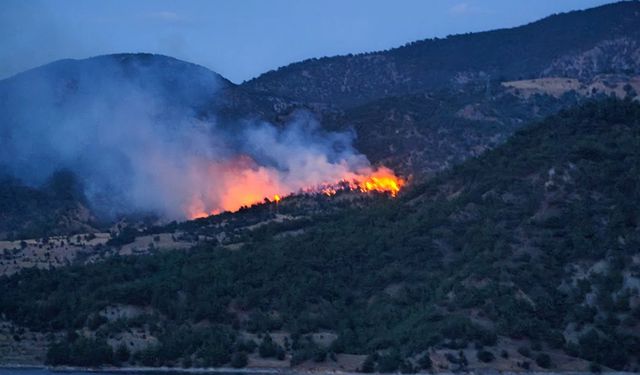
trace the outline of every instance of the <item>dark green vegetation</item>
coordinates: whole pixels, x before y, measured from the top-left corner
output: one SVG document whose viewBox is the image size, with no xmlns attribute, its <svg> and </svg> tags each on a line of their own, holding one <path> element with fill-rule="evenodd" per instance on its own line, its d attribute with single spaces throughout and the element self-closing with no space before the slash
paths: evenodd
<svg viewBox="0 0 640 375">
<path fill-rule="evenodd" d="M 276 95 L 305 103 L 323 103 L 344 108 L 363 104 L 380 98 L 426 92 L 444 87 L 463 86 L 471 82 L 504 81 L 544 76 L 574 77 L 586 80 L 603 73 L 621 73 L 633 75 L 640 73 L 633 50 L 637 50 L 640 36 L 640 2 L 626 1 L 590 9 L 551 16 L 536 22 L 514 28 L 418 41 L 387 51 L 304 60 L 264 74 L 243 84 L 244 88 L 267 95 Z M 614 61 L 605 57 L 612 52 L 620 58 Z"/>
<path fill-rule="evenodd" d="M 95 220 L 90 216 L 82 188 L 74 175 L 68 171 L 57 171 L 39 188 L 26 186 L 11 177 L 0 177 L 0 240 L 4 239 L 44 237 L 54 235 L 65 235 L 86 231 Z"/>
<path fill-rule="evenodd" d="M 279 357 L 282 350 L 290 352 L 292 364 L 302 360 L 324 360 L 333 353 L 369 354 L 362 371 L 428 368 L 432 362 L 423 355 L 429 348 L 449 348 L 455 351 L 475 345 L 481 362 L 497 361 L 494 354 L 484 352 L 496 346 L 498 338 L 522 339 L 531 343 L 518 352 L 540 367 L 554 367 L 554 360 L 545 352 L 558 350 L 617 370 L 638 368 L 640 308 L 630 302 L 638 299 L 638 290 L 627 281 L 639 279 L 640 267 L 637 256 L 640 245 L 640 104 L 611 100 L 566 111 L 517 133 L 505 144 L 409 190 L 397 200 L 376 200 L 368 207 L 343 210 L 304 224 L 305 233 L 283 239 L 276 235 L 290 224 L 267 226 L 236 252 L 211 244 L 191 249 L 147 256 L 111 258 L 100 263 L 54 271 L 24 270 L 14 277 L 0 279 L 0 313 L 16 323 L 43 332 L 72 332 L 91 325 L 96 331 L 96 346 L 88 355 L 85 339 L 59 334 L 49 353 L 49 362 L 83 364 L 81 357 L 101 362 L 120 363 L 126 354 L 105 353 L 101 342 L 121 332 L 142 327 L 159 340 L 159 344 L 131 354 L 133 362 L 147 364 L 242 365 L 244 354 L 257 350 L 263 357 Z M 144 316 L 107 322 L 96 317 L 104 307 L 116 304 L 150 308 Z M 283 348 L 265 338 L 258 347 L 241 340 L 240 331 L 261 333 L 288 331 L 291 342 Z M 339 337 L 326 347 L 311 340 L 308 333 L 334 331 Z M 465 367 L 467 360 L 460 350 L 449 362 Z M 202 230 L 203 221 L 194 221 L 192 231 Z"/>
<path fill-rule="evenodd" d="M 334 113 L 324 113 L 323 124 L 326 128 L 339 129 L 353 127 L 359 136 L 355 146 L 370 159 L 388 166 L 402 175 L 412 175 L 419 177 L 437 172 L 457 164 L 470 157 L 478 156 L 483 152 L 504 142 L 511 134 L 524 125 L 556 113 L 561 109 L 572 107 L 585 100 L 573 91 L 559 97 L 540 94 L 525 98 L 521 97 L 495 83 L 489 85 L 469 86 L 462 90 L 443 90 L 422 94 L 388 97 Z"/>
</svg>

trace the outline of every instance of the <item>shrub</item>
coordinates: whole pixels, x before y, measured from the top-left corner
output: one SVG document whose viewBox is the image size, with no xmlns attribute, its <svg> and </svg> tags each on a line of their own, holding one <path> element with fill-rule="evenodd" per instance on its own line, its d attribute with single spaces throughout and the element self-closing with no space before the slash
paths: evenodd
<svg viewBox="0 0 640 375">
<path fill-rule="evenodd" d="M 551 367 L 551 360 L 549 355 L 545 353 L 540 353 L 536 356 L 535 360 L 537 365 L 545 369 Z"/>
<path fill-rule="evenodd" d="M 521 355 L 526 357 L 530 357 L 531 353 L 529 348 L 525 347 L 519 347 L 517 350 Z"/>
<path fill-rule="evenodd" d="M 485 350 L 479 350 L 476 355 L 478 360 L 479 360 L 486 363 L 493 361 L 495 358 L 494 354 L 492 352 Z"/>
<path fill-rule="evenodd" d="M 401 365 L 403 361 L 398 351 L 393 351 L 388 354 L 381 355 L 378 361 L 378 371 L 384 373 L 395 372 Z"/>
<path fill-rule="evenodd" d="M 190 356 L 186 356 L 188 357 L 183 358 L 181 362 L 183 368 L 190 368 L 192 365 L 192 360 Z"/>
<path fill-rule="evenodd" d="M 129 360 L 130 356 L 130 352 L 127 347 L 125 343 L 121 343 L 116 350 L 114 354 L 114 358 L 117 363 L 127 362 Z"/>
<path fill-rule="evenodd" d="M 368 356 L 367 356 L 360 369 L 360 372 L 367 373 L 373 373 L 375 369 L 375 361 L 374 356 L 370 355 Z"/>
<path fill-rule="evenodd" d="M 271 336 L 267 334 L 263 339 L 258 348 L 260 357 L 264 358 L 277 357 L 281 348 L 272 340 Z"/>
<path fill-rule="evenodd" d="M 410 361 L 404 360 L 400 366 L 400 369 L 401 373 L 407 374 L 411 374 L 417 372 L 414 370 L 416 370 Z"/>
<path fill-rule="evenodd" d="M 231 366 L 235 368 L 242 368 L 247 366 L 248 362 L 248 358 L 247 354 L 243 351 L 239 352 L 236 352 L 232 355 L 231 360 Z"/>
<path fill-rule="evenodd" d="M 431 369 L 432 365 L 432 361 L 428 352 L 427 351 L 418 361 L 418 365 L 419 365 L 421 369 L 425 369 L 426 370 Z"/>
<path fill-rule="evenodd" d="M 314 354 L 313 360 L 318 363 L 320 363 L 325 361 L 327 356 L 327 352 L 325 349 L 321 348 L 317 348 Z"/>
<path fill-rule="evenodd" d="M 236 344 L 236 351 L 248 353 L 251 353 L 256 352 L 255 351 L 258 346 L 254 340 L 239 340 Z"/>
<path fill-rule="evenodd" d="M 45 363 L 49 365 L 56 366 L 58 365 L 69 364 L 70 360 L 70 349 L 67 343 L 55 343 L 48 348 L 46 355 L 46 359 Z"/>
</svg>

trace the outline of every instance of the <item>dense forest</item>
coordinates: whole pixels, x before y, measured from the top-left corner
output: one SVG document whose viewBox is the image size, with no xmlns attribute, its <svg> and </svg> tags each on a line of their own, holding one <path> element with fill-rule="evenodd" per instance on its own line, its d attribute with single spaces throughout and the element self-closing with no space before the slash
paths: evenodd
<svg viewBox="0 0 640 375">
<path fill-rule="evenodd" d="M 364 207 L 346 207 L 304 222 L 297 235 L 284 237 L 279 234 L 291 230 L 291 222 L 264 226 L 247 234 L 242 248 L 232 251 L 213 241 L 185 251 L 163 252 L 145 256 L 116 256 L 99 263 L 53 270 L 25 269 L 15 276 L 0 278 L 0 314 L 17 324 L 39 332 L 51 333 L 47 363 L 83 365 L 138 363 L 146 365 L 245 366 L 247 354 L 256 351 L 264 358 L 288 358 L 293 366 L 306 360 L 325 361 L 340 353 L 368 355 L 360 371 L 411 371 L 432 366 L 430 351 L 442 347 L 455 353 L 472 347 L 481 362 L 490 362 L 501 356 L 514 355 L 500 345 L 505 340 L 517 340 L 519 353 L 541 368 L 554 368 L 554 352 L 591 361 L 594 372 L 602 366 L 615 369 L 638 370 L 640 307 L 635 282 L 640 276 L 640 121 L 640 105 L 631 101 L 605 100 L 559 113 L 517 132 L 504 144 L 410 188 L 396 200 L 373 199 Z M 109 338 L 131 329 L 143 329 L 159 339 L 156 344 L 139 351 L 107 345 Z M 144 308 L 144 315 L 109 321 L 101 312 L 113 304 Z M 334 332 L 338 337 L 325 345 L 314 341 L 313 333 Z M 464 355 L 450 355 L 449 362 L 465 369 Z M 183 230 L 202 231 L 202 220 L 181 226 Z M 282 346 L 270 337 L 283 331 L 288 337 Z M 259 334 L 260 340 L 244 340 L 244 332 Z"/>
</svg>

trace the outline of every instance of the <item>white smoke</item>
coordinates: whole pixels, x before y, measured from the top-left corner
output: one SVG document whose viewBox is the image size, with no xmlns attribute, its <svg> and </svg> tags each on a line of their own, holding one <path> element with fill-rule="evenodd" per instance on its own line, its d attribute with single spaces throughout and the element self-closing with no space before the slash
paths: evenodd
<svg viewBox="0 0 640 375">
<path fill-rule="evenodd" d="M 241 186 L 245 194 L 291 193 L 307 186 L 336 180 L 353 171 L 367 169 L 370 163 L 352 147 L 353 132 L 325 132 L 311 116 L 301 113 L 282 128 L 266 123 L 247 122 L 220 124 L 210 117 L 206 120 L 198 119 L 195 110 L 214 100 L 223 82 L 212 73 L 198 67 L 165 58 L 121 56 L 98 58 L 81 62 L 64 62 L 0 82 L 0 165 L 8 172 L 28 183 L 38 185 L 57 169 L 70 169 L 82 180 L 91 207 L 103 215 L 116 215 L 140 211 L 152 211 L 170 218 L 183 218 L 195 202 L 198 210 L 209 212 L 226 208 L 224 203 L 234 187 Z"/>
</svg>

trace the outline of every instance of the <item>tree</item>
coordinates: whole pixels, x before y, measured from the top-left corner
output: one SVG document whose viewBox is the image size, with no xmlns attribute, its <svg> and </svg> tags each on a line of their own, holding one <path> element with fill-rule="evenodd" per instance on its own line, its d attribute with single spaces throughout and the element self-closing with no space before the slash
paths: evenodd
<svg viewBox="0 0 640 375">
<path fill-rule="evenodd" d="M 368 355 L 362 365 L 360 369 L 360 372 L 367 373 L 373 373 L 375 370 L 375 360 L 373 355 Z"/>
<path fill-rule="evenodd" d="M 224 364 L 230 361 L 229 347 L 223 343 L 218 341 L 208 342 L 201 354 L 201 358 L 202 358 L 206 366 L 219 366 Z"/>
<path fill-rule="evenodd" d="M 426 352 L 418 361 L 418 365 L 419 365 L 421 369 L 425 369 L 426 370 L 431 369 L 432 365 L 432 361 L 428 352 Z"/>
<path fill-rule="evenodd" d="M 537 365 L 541 367 L 546 369 L 551 367 L 551 360 L 549 355 L 545 353 L 540 353 L 536 356 L 535 360 Z"/>
<path fill-rule="evenodd" d="M 400 369 L 401 373 L 408 374 L 412 374 L 416 372 L 416 370 L 411 362 L 407 360 L 404 360 L 400 366 Z"/>
<path fill-rule="evenodd" d="M 325 361 L 327 356 L 327 352 L 326 349 L 319 347 L 315 350 L 315 351 L 313 360 L 318 363 L 324 362 Z"/>
<path fill-rule="evenodd" d="M 476 355 L 478 360 L 479 360 L 486 363 L 493 361 L 495 358 L 494 354 L 492 352 L 485 350 L 479 350 Z"/>
<path fill-rule="evenodd" d="M 399 351 L 394 349 L 387 354 L 380 356 L 378 360 L 378 371 L 385 373 L 395 372 L 401 365 L 403 361 Z"/>
<path fill-rule="evenodd" d="M 104 340 L 92 339 L 81 337 L 71 345 L 71 353 L 70 364 L 81 366 L 92 367 L 112 363 L 113 361 L 113 350 Z"/>
<path fill-rule="evenodd" d="M 117 363 L 127 362 L 129 360 L 130 356 L 130 352 L 126 345 L 126 343 L 122 342 L 117 348 L 114 354 L 114 358 Z"/>
<path fill-rule="evenodd" d="M 258 348 L 260 357 L 265 358 L 269 358 L 276 357 L 278 353 L 279 346 L 274 342 L 269 334 L 266 334 L 263 339 Z"/>
<path fill-rule="evenodd" d="M 231 360 L 231 366 L 235 368 L 242 368 L 247 366 L 248 362 L 248 357 L 246 352 L 242 351 L 240 352 L 236 352 L 232 355 Z"/>
<path fill-rule="evenodd" d="M 55 366 L 62 365 L 70 363 L 70 349 L 68 344 L 63 342 L 64 343 L 56 343 L 50 346 L 48 350 L 46 355 L 46 359 L 45 363 L 49 365 Z"/>
</svg>

